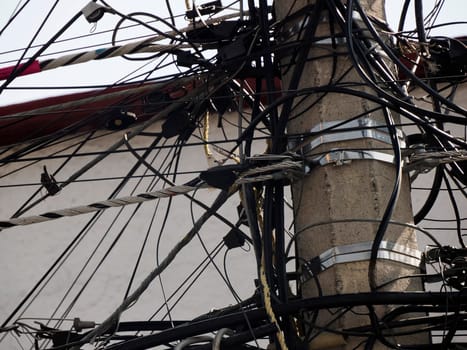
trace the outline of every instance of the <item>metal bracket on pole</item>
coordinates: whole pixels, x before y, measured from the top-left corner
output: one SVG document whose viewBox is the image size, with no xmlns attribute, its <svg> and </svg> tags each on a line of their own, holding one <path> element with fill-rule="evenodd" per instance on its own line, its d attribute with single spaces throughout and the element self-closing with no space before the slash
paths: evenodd
<svg viewBox="0 0 467 350">
<path fill-rule="evenodd" d="M 368 117 L 363 117 L 348 122 L 340 121 L 336 121 L 322 122 L 313 127 L 310 131 L 311 134 L 320 134 L 317 136 L 313 137 L 309 143 L 304 145 L 299 140 L 289 144 L 289 149 L 293 149 L 300 147 L 302 154 L 307 154 L 319 146 L 327 143 L 345 141 L 360 139 L 374 139 L 387 144 L 392 145 L 390 133 L 385 124 L 382 124 Z M 404 148 L 406 146 L 404 133 L 398 129 L 397 134 L 401 147 Z"/>
<path fill-rule="evenodd" d="M 336 264 L 370 260 L 373 242 L 371 241 L 333 247 L 329 249 L 320 255 L 306 262 L 303 266 L 303 270 L 301 278 L 302 284 L 320 273 Z M 418 250 L 409 248 L 404 245 L 402 245 L 387 241 L 382 241 L 378 250 L 378 258 L 397 262 L 416 267 L 420 267 L 422 253 Z"/>
<path fill-rule="evenodd" d="M 312 164 L 318 164 L 324 166 L 329 164 L 333 164 L 337 166 L 349 164 L 353 160 L 375 160 L 388 163 L 394 164 L 394 156 L 390 154 L 374 151 L 365 151 L 343 150 L 332 150 L 326 154 L 315 157 L 311 160 Z"/>
</svg>

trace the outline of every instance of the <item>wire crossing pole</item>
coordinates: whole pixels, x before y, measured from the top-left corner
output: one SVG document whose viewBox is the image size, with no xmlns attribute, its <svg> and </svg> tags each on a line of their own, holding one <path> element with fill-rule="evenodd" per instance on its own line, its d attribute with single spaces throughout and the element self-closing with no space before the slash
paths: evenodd
<svg viewBox="0 0 467 350">
<path fill-rule="evenodd" d="M 379 225 L 386 214 L 395 222 L 409 223 L 413 222 L 408 176 L 397 168 L 396 164 L 383 161 L 385 157 L 392 159 L 394 143 L 374 138 L 342 133 L 325 134 L 320 138 L 300 140 L 296 148 L 304 153 L 308 159 L 318 158 L 322 160 L 307 177 L 294 183 L 292 187 L 295 211 L 296 249 L 300 261 L 302 277 L 309 277 L 302 285 L 302 297 L 374 291 L 417 291 L 423 288 L 419 279 L 412 278 L 400 279 L 381 288 L 379 286 L 398 277 L 419 273 L 418 268 L 397 260 L 372 259 L 378 263 L 372 269 L 370 260 L 337 263 L 311 278 L 302 264 L 333 248 L 344 249 L 354 244 L 373 244 L 379 231 L 381 245 L 400 245 L 409 249 L 417 249 L 414 229 L 389 224 L 384 228 Z M 280 26 L 278 41 L 289 44 L 285 46 L 290 48 L 280 57 L 283 88 L 291 93 L 306 88 L 320 87 L 353 86 L 354 90 L 375 94 L 374 90 L 367 86 L 355 68 L 344 36 L 347 23 L 345 16 L 346 4 L 339 1 L 284 0 L 275 2 L 275 10 Z M 289 114 L 287 129 L 290 135 L 325 129 L 337 123 L 355 118 L 366 125 L 388 125 L 388 118 L 398 119 L 374 103 L 354 95 L 330 92 L 296 97 L 290 106 L 284 105 L 283 112 Z M 322 331 L 323 327 L 338 330 L 373 324 L 392 309 L 390 305 L 383 307 L 364 307 L 346 312 L 342 310 L 323 311 L 317 315 L 309 315 L 305 328 L 309 333 L 310 349 L 356 349 L 363 338 L 345 337 Z M 428 343 L 428 335 L 404 337 L 388 336 L 384 338 L 376 332 L 366 342 L 367 348 L 380 349 L 390 348 L 382 343 L 386 339 L 392 344 Z M 366 13 L 385 21 L 384 0 L 359 1 Z M 366 150 L 367 157 L 348 159 L 345 152 L 329 152 L 335 149 Z M 390 203 L 395 200 L 393 211 Z M 299 40 L 299 46 L 292 45 Z"/>
</svg>

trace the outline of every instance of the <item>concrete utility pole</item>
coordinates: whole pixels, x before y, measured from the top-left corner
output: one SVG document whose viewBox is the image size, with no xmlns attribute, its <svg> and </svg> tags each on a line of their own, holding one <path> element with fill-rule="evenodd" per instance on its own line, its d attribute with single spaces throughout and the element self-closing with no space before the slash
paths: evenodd
<svg viewBox="0 0 467 350">
<path fill-rule="evenodd" d="M 352 249 L 351 244 L 360 243 L 368 249 L 372 242 L 394 187 L 396 172 L 395 165 L 378 160 L 355 160 L 319 165 L 304 179 L 295 183 L 292 188 L 295 210 L 295 222 L 297 251 L 301 261 L 313 259 L 333 247 L 341 249 Z M 373 111 L 377 105 L 367 100 L 348 95 L 332 93 L 327 95 L 307 110 L 323 94 L 313 94 L 292 111 L 288 125 L 288 134 L 298 134 L 328 127 L 329 123 L 347 120 L 360 114 L 367 122 L 386 125 L 382 110 Z M 309 87 L 325 86 L 329 84 L 333 69 L 337 79 L 353 66 L 345 44 L 341 42 L 336 51 L 347 54 L 337 56 L 335 65 L 329 55 L 333 51 L 330 44 L 312 45 L 298 83 L 297 90 Z M 335 264 L 318 275 L 323 295 L 365 292 L 370 291 L 368 274 L 369 260 Z M 377 152 L 392 155 L 391 145 L 386 142 L 361 136 L 352 140 L 321 139 L 312 144 L 308 141 L 307 157 L 312 158 L 328 152 L 332 149 L 373 149 Z M 295 12 L 318 1 L 295 0 L 275 1 L 275 8 L 278 20 L 289 18 L 281 29 L 285 41 L 292 42 L 297 40 L 297 30 L 303 22 L 303 17 L 291 17 Z M 342 329 L 369 324 L 368 309 L 364 307 L 353 312 L 348 312 L 333 322 L 336 316 L 326 311 L 320 312 L 316 324 L 335 329 Z M 418 273 L 418 268 L 396 261 L 378 259 L 376 267 L 376 284 L 379 285 L 396 277 Z M 417 249 L 415 232 L 409 228 L 390 224 L 383 239 L 383 245 L 391 247 L 393 243 L 409 249 Z M 408 176 L 404 172 L 398 202 L 390 220 L 402 223 L 413 223 Z M 348 338 L 325 333 L 316 337 L 310 344 L 310 349 L 353 349 L 362 339 Z M 423 290 L 419 279 L 401 279 L 380 290 L 391 291 Z M 385 20 L 384 0 L 360 0 L 361 4 L 367 13 Z M 282 77 L 283 89 L 289 88 L 296 62 L 290 63 L 291 54 L 285 54 L 281 61 L 284 73 Z M 328 12 L 323 10 L 314 36 L 330 37 L 330 30 Z M 311 279 L 304 283 L 302 290 L 303 297 L 317 297 L 319 292 L 315 280 Z M 395 343 L 428 343 L 427 334 L 422 337 L 390 338 Z M 341 82 L 364 82 L 353 68 Z M 387 306 L 376 309 L 376 315 L 381 316 L 391 309 Z M 377 341 L 373 349 L 386 349 Z M 364 91 L 371 92 L 370 87 L 360 87 Z M 373 221 L 359 221 L 354 219 L 368 219 Z M 325 55 L 329 57 L 310 60 Z M 356 126 L 350 124 L 343 127 Z"/>
</svg>

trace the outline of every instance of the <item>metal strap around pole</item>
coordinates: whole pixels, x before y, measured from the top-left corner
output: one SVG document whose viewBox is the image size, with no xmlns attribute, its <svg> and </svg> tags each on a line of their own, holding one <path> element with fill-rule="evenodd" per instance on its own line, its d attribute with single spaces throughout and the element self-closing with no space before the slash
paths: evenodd
<svg viewBox="0 0 467 350">
<path fill-rule="evenodd" d="M 304 264 L 304 271 L 301 278 L 303 283 L 308 280 L 334 265 L 342 263 L 346 263 L 369 260 L 370 258 L 373 242 L 364 242 L 352 244 L 333 247 L 327 250 L 320 255 L 308 261 Z M 393 261 L 417 267 L 421 264 L 421 252 L 415 249 L 408 248 L 407 246 L 387 241 L 382 241 L 378 250 L 378 258 Z"/>
</svg>

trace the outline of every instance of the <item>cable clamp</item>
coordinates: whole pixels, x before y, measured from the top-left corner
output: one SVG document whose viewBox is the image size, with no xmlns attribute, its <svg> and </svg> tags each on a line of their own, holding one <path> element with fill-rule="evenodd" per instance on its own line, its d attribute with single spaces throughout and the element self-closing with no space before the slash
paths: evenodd
<svg viewBox="0 0 467 350">
<path fill-rule="evenodd" d="M 89 23 L 94 23 L 100 20 L 103 16 L 105 12 L 113 13 L 114 12 L 111 8 L 100 5 L 93 1 L 90 1 L 81 11 L 81 12 Z"/>
<path fill-rule="evenodd" d="M 323 155 L 314 158 L 311 160 L 311 164 L 323 166 L 330 164 L 334 164 L 335 166 L 339 166 L 349 164 L 354 160 L 374 160 L 392 164 L 394 163 L 394 156 L 390 154 L 374 151 L 363 151 L 341 150 L 331 150 L 331 151 Z"/>
<path fill-rule="evenodd" d="M 379 122 L 368 117 L 362 117 L 348 122 L 342 121 L 334 121 L 322 122 L 313 127 L 310 131 L 312 138 L 310 142 L 305 144 L 300 140 L 294 140 L 289 143 L 289 149 L 294 150 L 300 147 L 302 154 L 307 154 L 321 145 L 329 143 L 361 139 L 373 139 L 387 144 L 392 145 L 391 136 L 389 131 L 386 125 Z M 406 148 L 405 135 L 401 130 L 397 129 L 397 135 L 401 148 Z"/>
<path fill-rule="evenodd" d="M 269 164 L 264 166 L 252 168 L 243 172 L 235 182 L 238 185 L 249 183 L 262 182 L 271 180 L 276 181 L 285 179 L 294 180 L 303 176 L 307 172 L 307 168 L 301 160 L 293 160 L 286 156 L 283 160 L 277 163 Z M 268 159 L 268 156 L 272 156 L 273 159 L 275 155 L 265 155 L 265 157 L 259 157 Z"/>
<path fill-rule="evenodd" d="M 320 255 L 311 259 L 302 265 L 302 274 L 300 278 L 302 283 L 309 280 L 325 270 L 337 264 L 369 260 L 371 256 L 373 241 L 365 242 L 333 247 L 327 250 Z M 388 241 L 382 241 L 378 249 L 377 258 L 392 261 L 415 267 L 419 267 L 422 260 L 422 255 L 420 250 L 408 248 L 407 246 Z"/>
<path fill-rule="evenodd" d="M 418 149 L 409 156 L 409 160 L 408 164 L 404 168 L 405 170 L 410 171 L 416 171 L 419 173 L 424 173 L 428 172 L 432 169 L 442 164 L 465 161 L 467 160 L 467 151 L 465 150 L 442 151 L 438 151 L 434 152 L 423 149 Z"/>
</svg>

